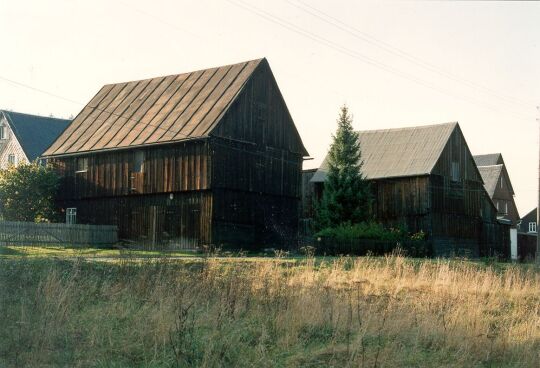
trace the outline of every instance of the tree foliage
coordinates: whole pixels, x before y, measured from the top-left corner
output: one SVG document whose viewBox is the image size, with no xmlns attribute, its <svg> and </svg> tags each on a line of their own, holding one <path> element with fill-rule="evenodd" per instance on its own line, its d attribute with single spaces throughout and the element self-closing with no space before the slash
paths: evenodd
<svg viewBox="0 0 540 368">
<path fill-rule="evenodd" d="M 370 220 L 372 197 L 370 186 L 361 171 L 363 163 L 358 132 L 354 131 L 352 124 L 352 119 L 347 108 L 344 104 L 341 108 L 339 117 L 337 121 L 338 127 L 327 157 L 328 171 L 321 200 L 317 206 L 315 226 L 319 229 L 338 226 L 344 224 L 354 224 Z"/>
<path fill-rule="evenodd" d="M 13 221 L 34 221 L 38 222 L 49 221 L 54 217 L 54 199 L 59 183 L 59 177 L 52 169 L 35 163 L 30 163 L 10 167 L 0 171 L 0 209 L 4 220 Z"/>
</svg>

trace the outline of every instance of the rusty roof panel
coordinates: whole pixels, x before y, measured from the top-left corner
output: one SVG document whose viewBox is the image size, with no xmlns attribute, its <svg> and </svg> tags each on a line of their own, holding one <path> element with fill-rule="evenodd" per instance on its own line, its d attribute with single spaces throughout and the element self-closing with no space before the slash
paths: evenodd
<svg viewBox="0 0 540 368">
<path fill-rule="evenodd" d="M 95 145 L 106 147 L 114 147 L 128 134 L 131 129 L 146 112 L 163 92 L 176 79 L 175 75 L 163 78 L 156 78 L 151 81 L 148 87 L 136 99 L 125 112 L 123 117 L 118 119 L 120 121 L 111 128 L 111 137 L 102 137 Z"/>
<path fill-rule="evenodd" d="M 206 137 L 216 125 L 232 102 L 239 93 L 263 58 L 242 63 L 171 76 L 104 86 L 85 107 L 66 130 L 43 155 L 50 156 L 148 144 L 172 142 L 190 138 Z"/>
</svg>

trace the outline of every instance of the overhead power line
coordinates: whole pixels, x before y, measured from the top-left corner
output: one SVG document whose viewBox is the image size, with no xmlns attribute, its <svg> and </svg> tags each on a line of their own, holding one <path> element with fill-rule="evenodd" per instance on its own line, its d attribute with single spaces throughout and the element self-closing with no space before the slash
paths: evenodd
<svg viewBox="0 0 540 368">
<path fill-rule="evenodd" d="M 2 80 L 12 84 L 42 93 L 71 103 L 84 106 L 84 104 L 65 97 L 61 96 L 57 94 L 46 91 L 23 83 L 19 82 L 0 76 L 0 80 Z"/>
<path fill-rule="evenodd" d="M 490 88 L 449 72 L 416 56 L 364 32 L 355 27 L 340 20 L 301 0 L 291 1 L 293 0 L 284 0 L 289 4 L 312 16 L 345 32 L 354 37 L 381 49 L 391 54 L 405 59 L 414 64 L 432 72 L 443 76 L 454 81 L 461 83 L 469 87 L 475 88 L 500 99 L 507 103 L 530 108 L 535 103 L 526 101 L 507 95 L 501 93 Z"/>
<path fill-rule="evenodd" d="M 498 106 L 494 106 L 473 98 L 461 94 L 457 94 L 449 90 L 438 87 L 411 74 L 402 71 L 356 51 L 341 45 L 327 38 L 321 36 L 309 31 L 253 5 L 247 3 L 241 0 L 226 0 L 230 3 L 260 17 L 289 30 L 290 31 L 301 35 L 327 47 L 365 63 L 421 85 L 436 91 L 470 103 L 494 111 L 502 112 L 524 120 L 530 120 L 530 116 L 525 115 L 514 111 L 507 110 L 503 110 Z"/>
</svg>

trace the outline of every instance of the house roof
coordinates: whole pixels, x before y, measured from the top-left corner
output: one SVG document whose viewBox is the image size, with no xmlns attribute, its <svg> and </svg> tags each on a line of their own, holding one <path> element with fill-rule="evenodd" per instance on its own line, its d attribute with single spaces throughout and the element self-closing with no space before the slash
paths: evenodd
<svg viewBox="0 0 540 368">
<path fill-rule="evenodd" d="M 41 155 L 55 140 L 66 128 L 70 124 L 71 120 L 53 118 L 8 111 L 4 110 L 0 110 L 6 118 L 6 119 L 29 161 L 33 161 Z"/>
<path fill-rule="evenodd" d="M 504 168 L 502 164 L 497 165 L 483 166 L 477 166 L 484 182 L 485 188 L 491 198 L 493 198 L 499 179 Z"/>
<path fill-rule="evenodd" d="M 494 153 L 490 154 L 478 155 L 473 156 L 476 164 L 482 176 L 487 192 L 492 198 L 500 175 L 503 175 L 505 183 L 508 187 L 511 194 L 515 194 L 512 186 L 508 172 L 501 153 Z M 497 166 L 502 166 L 499 168 L 495 167 Z"/>
<path fill-rule="evenodd" d="M 502 155 L 501 153 L 494 153 L 490 154 L 476 155 L 473 157 L 477 166 L 489 166 L 503 164 Z"/>
<path fill-rule="evenodd" d="M 101 89 L 74 119 L 72 123 L 43 155 L 52 156 L 171 142 L 207 137 L 216 126 L 256 69 L 266 59 L 258 59 L 251 61 L 181 74 L 124 83 L 104 85 Z"/>
<path fill-rule="evenodd" d="M 363 162 L 362 173 L 369 179 L 397 177 L 418 176 L 430 174 L 442 153 L 454 129 L 458 126 L 457 122 L 443 124 L 420 126 L 406 128 L 364 131 L 359 132 L 361 149 Z M 328 167 L 328 155 L 321 166 L 311 180 L 313 182 L 323 182 L 326 178 Z"/>
</svg>

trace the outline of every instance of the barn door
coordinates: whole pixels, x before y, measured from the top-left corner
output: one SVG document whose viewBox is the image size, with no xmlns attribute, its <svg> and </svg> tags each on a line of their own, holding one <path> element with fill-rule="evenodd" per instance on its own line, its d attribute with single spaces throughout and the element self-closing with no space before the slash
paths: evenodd
<svg viewBox="0 0 540 368">
<path fill-rule="evenodd" d="M 158 246 L 162 245 L 163 239 L 164 228 L 165 220 L 165 212 L 163 207 L 154 205 L 149 207 L 149 214 L 148 218 L 149 230 L 148 237 L 149 243 L 153 249 L 157 248 Z"/>
</svg>

